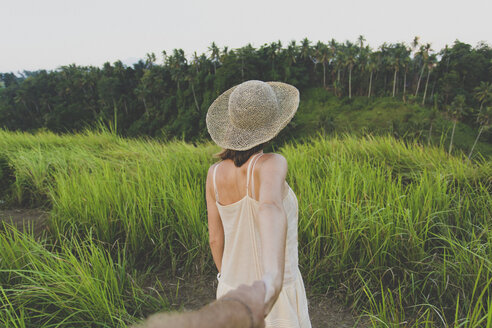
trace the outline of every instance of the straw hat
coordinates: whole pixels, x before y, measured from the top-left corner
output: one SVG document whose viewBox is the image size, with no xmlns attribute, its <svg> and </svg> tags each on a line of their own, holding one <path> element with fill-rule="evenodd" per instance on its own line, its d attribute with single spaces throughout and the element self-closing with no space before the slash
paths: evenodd
<svg viewBox="0 0 492 328">
<path fill-rule="evenodd" d="M 242 83 L 227 90 L 214 101 L 208 110 L 206 118 L 207 129 L 213 141 L 222 148 L 241 151 L 249 149 L 272 139 L 289 123 L 297 110 L 299 102 L 299 91 L 294 86 L 279 82 L 264 82 L 256 80 L 250 80 Z"/>
</svg>

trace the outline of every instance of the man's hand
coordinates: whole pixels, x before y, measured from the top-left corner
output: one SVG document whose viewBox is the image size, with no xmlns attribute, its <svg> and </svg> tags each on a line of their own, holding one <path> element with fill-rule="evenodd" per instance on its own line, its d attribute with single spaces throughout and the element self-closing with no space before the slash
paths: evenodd
<svg viewBox="0 0 492 328">
<path fill-rule="evenodd" d="M 263 328 L 265 325 L 264 319 L 265 315 L 265 302 L 264 304 L 266 290 L 264 281 L 255 281 L 251 286 L 241 285 L 236 289 L 229 292 L 219 299 L 219 302 L 222 298 L 225 299 L 236 299 L 242 302 L 248 306 L 252 313 L 253 317 L 253 326 L 256 328 Z"/>
<path fill-rule="evenodd" d="M 204 307 L 197 311 L 182 313 L 159 313 L 151 316 L 138 326 L 134 326 L 134 328 L 230 328 L 245 327 L 264 328 L 265 324 L 264 320 L 265 314 L 265 285 L 263 281 L 256 281 L 250 286 L 242 285 L 226 294 L 218 300 Z"/>
</svg>

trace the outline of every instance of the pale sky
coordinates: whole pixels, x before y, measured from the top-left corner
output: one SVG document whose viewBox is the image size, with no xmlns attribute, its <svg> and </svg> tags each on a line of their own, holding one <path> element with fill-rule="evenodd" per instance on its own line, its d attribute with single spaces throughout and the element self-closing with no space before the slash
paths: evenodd
<svg viewBox="0 0 492 328">
<path fill-rule="evenodd" d="M 78 0 L 0 0 L 0 72 L 15 72 L 25 70 L 52 69 L 69 64 L 101 66 L 106 61 L 113 62 L 119 59 L 129 65 L 153 51 L 161 64 L 163 49 L 170 53 L 173 48 L 182 48 L 189 58 L 194 50 L 199 54 L 206 51 L 213 40 L 220 47 L 238 48 L 250 43 L 255 47 L 281 39 L 284 46 L 291 40 L 299 41 L 306 37 L 315 42 L 319 40 L 326 42 L 332 38 L 340 42 L 347 40 L 355 41 L 360 34 L 364 35 L 371 47 L 376 48 L 384 42 L 411 42 L 414 36 L 420 36 L 422 42 L 431 42 L 433 50 L 439 50 L 457 39 L 475 46 L 480 40 L 492 44 L 492 0 L 415 0 L 411 1 L 389 0 L 328 0 L 324 1 L 304 0 L 201 0 L 160 0 Z"/>
</svg>

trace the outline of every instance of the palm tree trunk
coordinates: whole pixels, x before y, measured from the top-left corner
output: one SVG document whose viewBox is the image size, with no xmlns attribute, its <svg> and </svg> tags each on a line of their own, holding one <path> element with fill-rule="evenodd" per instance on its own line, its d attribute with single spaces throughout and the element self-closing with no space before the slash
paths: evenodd
<svg viewBox="0 0 492 328">
<path fill-rule="evenodd" d="M 431 120 L 431 123 L 429 131 L 428 141 L 428 145 L 430 145 L 431 141 L 432 130 L 433 126 L 433 122 Z"/>
<path fill-rule="evenodd" d="M 468 156 L 469 159 L 471 159 L 471 156 L 473 152 L 475 146 L 483 130 L 483 126 L 485 125 L 481 125 L 480 130 L 479 128 L 479 132 L 476 138 L 472 147 Z"/>
<path fill-rule="evenodd" d="M 393 89 L 393 93 L 392 97 L 395 97 L 396 83 L 397 71 L 395 68 L 394 76 Z"/>
<path fill-rule="evenodd" d="M 455 129 L 456 124 L 457 120 L 454 120 L 453 128 L 451 138 L 449 149 L 449 151 L 447 152 L 451 153 L 453 142 L 454 135 Z"/>
<path fill-rule="evenodd" d="M 200 110 L 196 97 L 193 83 L 190 81 L 191 86 L 194 99 L 196 107 L 198 114 L 200 111 Z"/>
<path fill-rule="evenodd" d="M 323 64 L 323 87 L 326 88 L 326 65 L 324 61 Z"/>
<path fill-rule="evenodd" d="M 415 96 L 419 95 L 418 94 L 420 84 L 423 73 L 425 66 L 424 64 L 422 67 L 421 73 L 420 73 L 416 89 Z"/>
<path fill-rule="evenodd" d="M 406 81 L 407 71 L 405 70 L 404 74 L 404 78 L 403 93 L 403 101 L 406 102 Z"/>
<path fill-rule="evenodd" d="M 373 75 L 373 71 L 371 71 L 369 85 L 368 94 L 368 98 L 370 98 L 371 94 L 372 81 Z"/>
<path fill-rule="evenodd" d="M 241 73 L 242 81 L 244 81 L 244 58 L 241 58 Z"/>
<path fill-rule="evenodd" d="M 349 99 L 351 99 L 351 77 L 352 67 L 350 67 L 349 70 Z"/>
<path fill-rule="evenodd" d="M 148 113 L 148 109 L 146 103 L 145 97 L 143 97 L 142 100 L 144 105 L 145 113 L 147 114 Z"/>
<path fill-rule="evenodd" d="M 428 85 L 430 74 L 431 70 L 429 69 L 428 68 L 428 73 L 426 81 L 425 90 L 424 88 L 424 93 L 422 101 L 422 105 L 426 104 L 425 103 L 426 96 Z"/>
</svg>

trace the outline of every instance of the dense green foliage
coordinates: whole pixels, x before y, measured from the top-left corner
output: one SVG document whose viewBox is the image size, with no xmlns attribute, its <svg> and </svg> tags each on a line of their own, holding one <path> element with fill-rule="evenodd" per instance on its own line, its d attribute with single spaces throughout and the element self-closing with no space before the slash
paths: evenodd
<svg viewBox="0 0 492 328">
<path fill-rule="evenodd" d="M 348 108 L 370 109 L 372 105 L 351 104 L 354 98 L 372 99 L 382 97 L 398 99 L 400 104 L 407 103 L 433 106 L 448 117 L 475 127 L 487 126 L 490 122 L 479 118 L 479 114 L 487 111 L 492 105 L 492 50 L 486 43 L 474 47 L 458 41 L 452 46 L 435 53 L 429 44 L 420 44 L 417 37 L 409 46 L 403 43 L 381 45 L 377 50 L 370 49 L 362 36 L 354 43 L 348 41 L 341 43 L 334 41 L 312 43 L 305 38 L 300 44 L 293 41 L 284 48 L 280 42 L 273 42 L 255 49 L 250 44 L 238 49 L 218 48 L 213 42 L 207 54 L 194 54 L 187 58 L 181 49 L 176 49 L 170 54 L 163 53 L 163 62 L 158 64 L 155 54 L 148 54 L 146 60 L 127 67 L 119 61 L 99 67 L 64 66 L 54 71 L 25 72 L 21 78 L 11 73 L 0 74 L 0 79 L 5 87 L 0 89 L 0 127 L 11 130 L 33 130 L 44 128 L 57 132 L 78 131 L 88 126 L 94 127 L 98 122 L 117 122 L 115 129 L 123 136 L 147 135 L 166 139 L 177 137 L 187 140 L 202 140 L 207 137 L 205 122 L 206 111 L 215 98 L 229 87 L 250 79 L 285 81 L 301 89 L 302 101 L 313 101 L 305 92 L 313 88 L 323 88 L 325 94 L 339 96 Z M 319 121 L 326 120 L 330 114 L 322 112 L 312 119 Z M 485 130 L 483 138 L 491 140 L 490 133 Z M 432 117 L 424 123 L 432 126 Z"/>
<path fill-rule="evenodd" d="M 8 191 L 2 198 L 10 205 L 45 206 L 51 210 L 50 231 L 39 241 L 10 229 L 0 232 L 0 257 L 11 261 L 0 261 L 0 322 L 20 327 L 41 323 L 64 326 L 87 320 L 94 326 L 123 325 L 167 302 L 144 292 L 140 275 L 168 273 L 181 275 L 193 272 L 210 273 L 213 269 L 208 243 L 204 191 L 206 172 L 218 148 L 209 143 L 194 145 L 178 142 L 163 144 L 156 141 L 124 139 L 114 134 L 87 132 L 83 134 L 59 136 L 48 132 L 34 135 L 0 131 L 0 161 L 6 162 L 1 188 Z M 492 215 L 492 161 L 471 162 L 464 156 L 451 156 L 441 147 L 423 147 L 415 143 L 406 144 L 391 137 L 327 139 L 320 137 L 301 143 L 287 143 L 279 150 L 289 161 L 288 181 L 299 199 L 299 246 L 301 270 L 308 284 L 323 291 L 335 291 L 356 308 L 372 318 L 375 327 L 396 325 L 437 327 L 441 326 L 480 327 L 492 325 L 492 233 L 490 219 Z M 75 309 L 67 320 L 63 322 L 68 307 Z M 103 299 L 107 307 L 98 306 Z"/>
</svg>

